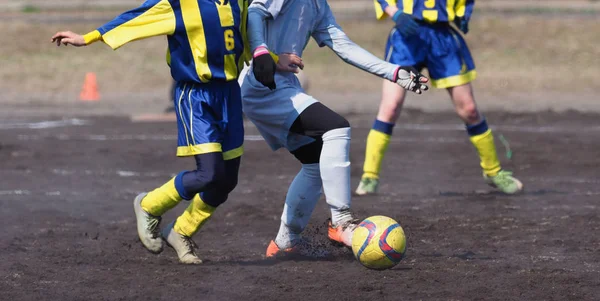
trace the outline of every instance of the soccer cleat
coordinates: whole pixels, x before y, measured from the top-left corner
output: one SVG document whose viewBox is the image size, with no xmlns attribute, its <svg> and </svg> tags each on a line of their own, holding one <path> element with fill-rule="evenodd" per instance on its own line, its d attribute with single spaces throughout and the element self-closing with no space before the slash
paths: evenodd
<svg viewBox="0 0 600 301">
<path fill-rule="evenodd" d="M 360 222 L 360 220 L 352 218 L 345 222 L 340 224 L 334 227 L 330 219 L 328 225 L 328 238 L 332 241 L 337 243 L 342 244 L 348 247 L 352 247 L 352 236 L 356 228 Z"/>
<path fill-rule="evenodd" d="M 269 245 L 266 251 L 266 256 L 267 258 L 271 258 L 279 255 L 290 254 L 294 254 L 298 252 L 298 250 L 297 245 L 293 247 L 281 250 L 277 245 L 274 240 L 272 240 Z"/>
<path fill-rule="evenodd" d="M 319 246 L 311 246 L 305 239 L 299 239 L 292 247 L 285 249 L 280 249 L 273 239 L 269 245 L 266 252 L 266 258 L 284 257 L 289 256 L 288 258 L 300 257 L 319 258 L 323 258 L 327 257 L 331 255 L 328 251 L 318 247 Z"/>
<path fill-rule="evenodd" d="M 137 224 L 137 229 L 139 238 L 142 243 L 150 252 L 154 253 L 158 253 L 162 252 L 163 248 L 163 242 L 159 232 L 160 227 L 161 217 L 156 217 L 148 213 L 141 207 L 141 203 L 143 199 L 148 193 L 140 193 L 134 200 L 134 211 L 136 216 Z"/>
<path fill-rule="evenodd" d="M 178 256 L 180 262 L 184 264 L 203 264 L 202 260 L 196 255 L 197 246 L 191 237 L 184 236 L 176 232 L 173 228 L 175 222 L 173 222 L 163 229 L 162 234 L 163 237 L 167 243 L 167 245 L 173 248 L 176 252 Z"/>
<path fill-rule="evenodd" d="M 366 178 L 362 178 L 360 182 L 358 187 L 355 192 L 358 195 L 363 195 L 376 194 L 378 189 L 379 184 L 379 180 L 377 179 L 372 178 L 368 178 L 364 177 Z"/>
<path fill-rule="evenodd" d="M 495 176 L 489 176 L 485 174 L 483 175 L 485 180 L 487 184 L 498 189 L 504 193 L 509 194 L 514 194 L 520 192 L 523 188 L 523 184 L 517 179 L 512 176 L 512 172 L 503 170 L 502 170 Z"/>
</svg>

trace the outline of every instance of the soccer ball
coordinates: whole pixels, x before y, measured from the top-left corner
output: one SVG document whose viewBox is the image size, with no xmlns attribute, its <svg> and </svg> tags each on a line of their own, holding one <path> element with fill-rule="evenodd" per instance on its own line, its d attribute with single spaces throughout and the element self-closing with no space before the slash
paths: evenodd
<svg viewBox="0 0 600 301">
<path fill-rule="evenodd" d="M 406 248 L 406 238 L 403 229 L 394 219 L 384 216 L 372 216 L 362 221 L 357 227 L 354 232 L 352 240 L 352 250 L 357 260 L 364 266 L 371 269 L 382 270 L 391 268 L 398 264 L 403 258 Z"/>
</svg>

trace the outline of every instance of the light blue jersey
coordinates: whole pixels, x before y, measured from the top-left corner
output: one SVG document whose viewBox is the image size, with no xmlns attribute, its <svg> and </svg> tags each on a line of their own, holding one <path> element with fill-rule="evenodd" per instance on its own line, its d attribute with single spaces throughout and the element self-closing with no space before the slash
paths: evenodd
<svg viewBox="0 0 600 301">
<path fill-rule="evenodd" d="M 394 81 L 398 66 L 378 58 L 360 47 L 350 40 L 337 23 L 326 0 L 254 0 L 248 10 L 248 35 L 251 51 L 260 46 L 265 46 L 276 54 L 292 53 L 301 57 L 311 36 L 321 47 L 326 46 L 330 48 L 345 62 L 377 76 Z M 289 131 L 292 124 L 303 111 L 318 100 L 305 93 L 295 75 L 289 72 L 277 72 L 274 79 L 278 88 L 272 91 L 258 82 L 255 78 L 251 69 L 244 78 L 242 85 L 242 95 L 243 109 L 246 115 L 257 127 L 261 134 L 273 150 L 283 147 L 291 151 L 314 141 L 312 138 L 295 134 Z"/>
<path fill-rule="evenodd" d="M 383 61 L 352 42 L 337 23 L 329 6 L 325 0 L 254 0 L 249 8 L 248 17 L 249 38 L 251 51 L 260 46 L 265 46 L 275 54 L 292 53 L 301 57 L 310 37 L 313 37 L 320 47 L 328 46 L 346 62 L 368 72 L 393 81 L 394 74 L 398 66 Z M 263 32 L 251 32 L 257 29 L 263 28 Z M 266 28 L 261 24 L 265 23 L 262 19 L 266 19 Z"/>
</svg>

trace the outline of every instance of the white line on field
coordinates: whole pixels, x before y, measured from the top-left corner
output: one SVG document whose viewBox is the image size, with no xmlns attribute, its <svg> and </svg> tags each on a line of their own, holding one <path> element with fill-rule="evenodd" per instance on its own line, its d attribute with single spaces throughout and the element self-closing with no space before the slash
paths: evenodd
<svg viewBox="0 0 600 301">
<path fill-rule="evenodd" d="M 51 121 L 29 122 L 0 123 L 0 129 L 45 129 L 61 127 L 76 126 L 80 126 L 90 124 L 88 121 L 80 119 L 63 119 L 65 120 Z"/>
<path fill-rule="evenodd" d="M 30 195 L 31 193 L 30 191 L 26 190 L 7 190 L 5 191 L 0 191 L 0 195 Z"/>
<path fill-rule="evenodd" d="M 600 132 L 600 126 L 594 126 L 586 127 L 588 126 L 577 127 L 555 126 L 533 126 L 511 125 L 497 125 L 490 127 L 495 130 L 510 132 L 529 133 L 569 133 L 592 132 Z M 429 131 L 464 131 L 465 127 L 461 125 L 435 124 L 399 124 L 394 127 L 397 128 L 406 130 Z"/>
<path fill-rule="evenodd" d="M 600 132 L 600 126 L 587 126 L 579 127 L 552 125 L 542 126 L 508 125 L 496 125 L 491 128 L 499 131 L 523 133 L 568 133 L 591 132 Z M 0 130 L 5 129 L 44 129 L 62 127 L 86 125 L 92 123 L 88 121 L 76 118 L 53 121 L 27 122 L 5 123 L 0 123 Z M 423 124 L 401 123 L 394 127 L 398 129 L 421 131 L 464 131 L 464 125 L 442 124 Z M 360 129 L 369 129 L 365 127 L 353 127 Z M 102 135 L 89 135 L 101 137 Z M 121 139 L 124 140 L 134 140 L 132 139 Z M 145 135 L 136 135 L 139 136 L 147 136 Z"/>
<path fill-rule="evenodd" d="M 75 140 L 96 141 L 173 141 L 177 139 L 177 135 L 152 135 L 148 134 L 132 135 L 73 135 L 59 134 L 57 135 L 17 135 L 18 139 L 22 141 L 27 141 L 47 139 L 55 139 L 63 141 Z M 469 138 L 459 139 L 455 138 L 439 137 L 413 138 L 397 137 L 392 142 L 393 144 L 411 142 L 442 143 L 454 143 L 465 142 Z M 259 135 L 247 135 L 243 138 L 247 141 L 264 141 L 263 137 Z"/>
<path fill-rule="evenodd" d="M 26 141 L 48 139 L 55 139 L 63 141 L 74 140 L 97 141 L 170 141 L 177 140 L 177 135 L 153 135 L 149 134 L 129 135 L 75 135 L 60 134 L 56 135 L 17 135 L 18 140 Z M 259 135 L 247 135 L 243 138 L 247 141 L 261 141 L 264 139 Z"/>
</svg>

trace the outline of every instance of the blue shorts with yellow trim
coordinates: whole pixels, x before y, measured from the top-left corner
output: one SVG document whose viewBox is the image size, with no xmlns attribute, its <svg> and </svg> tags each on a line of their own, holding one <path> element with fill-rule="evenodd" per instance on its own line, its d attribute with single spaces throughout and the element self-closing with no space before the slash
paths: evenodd
<svg viewBox="0 0 600 301">
<path fill-rule="evenodd" d="M 419 28 L 419 34 L 406 38 L 401 35 L 395 28 L 391 31 L 387 43 L 385 57 L 386 61 L 401 66 L 412 66 L 420 70 L 427 67 L 432 86 L 439 88 L 448 88 L 463 85 L 472 81 L 476 78 L 475 65 L 468 47 L 465 40 L 459 32 L 447 23 L 436 23 L 430 24 L 422 22 Z"/>
<path fill-rule="evenodd" d="M 230 160 L 241 156 L 243 152 L 244 132 L 240 88 L 237 80 L 228 82 L 210 82 L 205 84 L 189 83 L 180 82 L 176 84 L 174 96 L 178 128 L 178 141 L 177 156 L 190 156 L 215 152 L 222 152 L 225 160 Z"/>
</svg>

